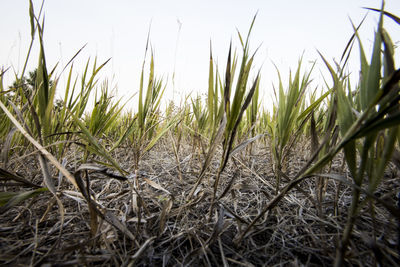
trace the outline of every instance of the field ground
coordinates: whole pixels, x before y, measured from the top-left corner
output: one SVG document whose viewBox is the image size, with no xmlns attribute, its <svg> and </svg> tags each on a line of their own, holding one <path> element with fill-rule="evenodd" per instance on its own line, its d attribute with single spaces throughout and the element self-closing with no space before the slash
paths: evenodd
<svg viewBox="0 0 400 267">
<path fill-rule="evenodd" d="M 91 238 L 87 202 L 80 196 L 68 190 L 69 183 L 64 181 L 61 186 L 65 195 L 59 195 L 65 209 L 64 226 L 60 227 L 60 213 L 52 194 L 48 192 L 12 208 L 0 216 L 0 262 L 2 266 L 83 266 L 173 266 L 177 265 L 196 266 L 287 266 L 331 266 L 334 262 L 336 245 L 346 221 L 346 214 L 351 201 L 351 187 L 333 179 L 324 179 L 325 192 L 321 204 L 317 199 L 318 177 L 307 179 L 286 195 L 276 207 L 262 217 L 241 242 L 237 243 L 237 237 L 275 195 L 275 184 L 269 147 L 260 141 L 249 151 L 234 155 L 222 176 L 218 196 L 229 186 L 226 196 L 217 201 L 211 219 L 209 213 L 212 196 L 212 184 L 218 169 L 220 156 L 215 156 L 203 183 L 194 194 L 190 202 L 186 199 L 196 180 L 203 161 L 203 156 L 193 149 L 191 144 L 183 142 L 179 154 L 179 168 L 168 138 L 164 137 L 160 143 L 143 158 L 140 173 L 139 205 L 134 205 L 130 181 L 120 181 L 98 172 L 88 171 L 91 185 L 91 192 L 101 209 L 109 211 L 122 223 L 125 233 L 102 220 L 96 236 Z M 397 243 L 398 221 L 377 203 L 372 214 L 369 205 L 364 205 L 357 218 L 347 256 L 347 264 L 362 266 L 394 266 L 399 248 Z M 35 155 L 29 154 L 24 157 L 12 157 L 8 169 L 15 169 L 20 176 L 40 185 L 42 180 L 40 168 Z M 391 163 L 375 195 L 396 206 L 396 193 L 392 190 L 400 188 L 399 171 Z M 303 166 L 308 157 L 309 143 L 301 141 L 290 156 L 287 172 L 288 180 Z M 123 167 L 128 169 L 132 158 L 129 147 L 116 150 L 113 155 Z M 348 173 L 343 162 L 343 156 L 339 154 L 329 167 L 329 172 L 347 177 Z M 72 146 L 67 154 L 67 168 L 72 172 L 78 167 L 73 164 L 81 159 L 81 154 Z M 9 185 L 1 190 L 13 190 Z M 370 236 L 378 236 L 375 243 Z M 13 189 L 21 190 L 20 186 Z"/>
</svg>

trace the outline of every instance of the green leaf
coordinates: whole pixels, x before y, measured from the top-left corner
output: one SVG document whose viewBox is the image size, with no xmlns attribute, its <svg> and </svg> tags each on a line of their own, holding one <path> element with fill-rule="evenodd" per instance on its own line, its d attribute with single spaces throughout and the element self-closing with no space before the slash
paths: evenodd
<svg viewBox="0 0 400 267">
<path fill-rule="evenodd" d="M 151 139 L 149 143 L 143 151 L 142 153 L 143 153 L 150 150 L 158 141 L 167 131 L 177 123 L 178 119 L 177 116 L 169 121 L 168 122 L 164 127 L 160 128 L 156 135 Z"/>
<path fill-rule="evenodd" d="M 30 19 L 31 33 L 31 38 L 34 39 L 35 31 L 35 18 L 33 6 L 32 0 L 30 0 L 29 3 L 29 15 Z"/>
<path fill-rule="evenodd" d="M 400 25 L 400 18 L 393 14 L 386 11 L 382 11 L 381 9 L 377 9 L 373 8 L 363 7 L 366 9 L 378 12 L 383 12 L 383 14 L 389 17 L 395 21 L 396 23 Z"/>
<path fill-rule="evenodd" d="M 361 88 L 361 95 L 365 94 L 364 101 L 364 106 L 363 104 L 364 110 L 373 101 L 377 94 L 380 87 L 381 71 L 381 46 L 382 40 L 381 36 L 382 26 L 382 16 L 381 14 L 378 31 L 375 34 L 372 58 L 370 67 L 368 68 L 367 77 L 366 81 L 365 88 Z"/>
<path fill-rule="evenodd" d="M 95 153 L 105 158 L 123 175 L 126 173 L 120 166 L 116 161 L 96 139 L 96 138 L 92 136 L 92 135 L 86 127 L 80 120 L 76 115 L 71 112 L 70 113 L 75 123 L 81 130 L 86 138 L 86 140 L 90 145 L 90 149 Z"/>
</svg>

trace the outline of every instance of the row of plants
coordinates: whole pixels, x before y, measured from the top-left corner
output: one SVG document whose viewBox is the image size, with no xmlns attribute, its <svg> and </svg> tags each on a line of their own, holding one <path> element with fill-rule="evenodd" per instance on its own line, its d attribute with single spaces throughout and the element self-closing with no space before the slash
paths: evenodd
<svg viewBox="0 0 400 267">
<path fill-rule="evenodd" d="M 307 71 L 303 71 L 301 58 L 295 71 L 289 75 L 286 87 L 277 67 L 279 82 L 274 90 L 276 99 L 272 110 L 261 110 L 260 91 L 261 71 L 254 72 L 253 62 L 258 53 L 250 50 L 250 37 L 256 16 L 245 39 L 238 32 L 241 48 L 233 53 L 230 45 L 225 68 L 219 70 L 210 51 L 208 92 L 205 100 L 191 95 L 179 108 L 172 103 L 163 111 L 161 103 L 166 86 L 165 81 L 156 75 L 153 53 L 148 51 L 148 41 L 146 46 L 135 111 L 129 111 L 129 103 L 115 97 L 110 90 L 110 84 L 98 80 L 98 75 L 108 61 L 101 64 L 89 60 L 80 76 L 74 77 L 74 60 L 81 50 L 56 74 L 57 65 L 49 71 L 46 61 L 43 37 L 44 20 L 42 14 L 35 15 L 31 0 L 29 12 L 32 44 L 38 37 L 39 45 L 39 58 L 36 70 L 26 77 L 24 68 L 10 87 L 5 88 L 2 81 L 5 70 L 0 73 L 0 133 L 2 153 L 1 174 L 0 211 L 4 213 L 26 200 L 47 192 L 53 195 L 63 224 L 64 207 L 60 197 L 67 191 L 76 190 L 86 200 L 90 214 L 89 223 L 92 237 L 98 232 L 100 217 L 131 238 L 132 233 L 108 213 L 101 209 L 91 191 L 88 170 L 101 172 L 131 185 L 132 198 L 137 214 L 142 212 L 141 184 L 145 182 L 157 187 L 154 182 L 140 178 L 141 159 L 163 139 L 170 140 L 179 168 L 180 148 L 185 141 L 192 145 L 192 157 L 197 157 L 202 163 L 191 191 L 186 195 L 186 201 L 191 204 L 197 189 L 210 175 L 210 164 L 214 157 L 220 157 L 218 171 L 213 174 L 212 195 L 209 207 L 209 220 L 213 220 L 214 208 L 235 183 L 232 179 L 225 188 L 221 188 L 221 176 L 229 161 L 239 155 L 243 158 L 251 157 L 253 145 L 269 147 L 273 164 L 275 194 L 246 228 L 235 237 L 235 243 L 240 245 L 248 232 L 292 190 L 296 190 L 302 181 L 318 177 L 318 183 L 315 189 L 318 200 L 322 204 L 326 180 L 336 180 L 349 186 L 353 192 L 345 226 L 337 246 L 335 266 L 343 266 L 357 215 L 367 204 L 373 218 L 376 203 L 383 205 L 396 218 L 400 218 L 400 210 L 374 195 L 382 180 L 386 169 L 398 145 L 400 116 L 399 72 L 394 61 L 395 46 L 383 26 L 384 16 L 400 23 L 400 18 L 385 11 L 372 9 L 380 14 L 378 25 L 375 33 L 372 54 L 369 61 L 358 33 L 360 26 L 354 26 L 354 33 L 345 49 L 341 62 L 335 66 L 321 54 L 321 59 L 329 70 L 332 80 L 316 90 L 310 88 L 313 66 Z M 10 169 L 9 157 L 23 157 L 27 152 L 36 154 L 42 172 L 43 184 L 36 184 Z M 309 159 L 296 174 L 289 174 L 291 153 L 300 138 L 310 143 Z M 348 74 L 344 71 L 354 43 L 358 43 L 360 58 L 360 80 L 352 84 Z M 350 174 L 351 179 L 329 172 L 329 163 L 342 152 Z M 67 169 L 65 159 L 72 148 L 83 154 L 78 168 L 72 171 Z M 120 148 L 134 152 L 131 162 L 121 162 L 113 155 Z M 59 81 L 64 71 L 68 77 L 62 100 L 55 100 L 56 90 L 60 90 Z M 13 191 L 15 184 L 29 186 L 30 190 Z M 185 177 L 179 169 L 180 179 Z M 28 51 L 26 62 L 31 58 Z M 93 106 L 89 103 L 93 95 Z M 221 148 L 222 154 L 215 153 Z"/>
</svg>

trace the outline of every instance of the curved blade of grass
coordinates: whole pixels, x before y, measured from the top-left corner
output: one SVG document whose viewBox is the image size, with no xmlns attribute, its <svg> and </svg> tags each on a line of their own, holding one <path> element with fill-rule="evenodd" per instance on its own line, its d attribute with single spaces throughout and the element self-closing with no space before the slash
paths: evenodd
<svg viewBox="0 0 400 267">
<path fill-rule="evenodd" d="M 231 54 L 232 44 L 230 44 L 228 55 L 226 71 L 225 76 L 224 96 L 224 108 L 226 116 L 229 117 L 230 115 L 230 94 L 232 78 L 231 69 Z"/>
<path fill-rule="evenodd" d="M 40 186 L 33 183 L 17 174 L 12 173 L 4 169 L 0 168 L 0 180 L 7 181 L 12 180 L 22 184 L 23 185 L 35 188 L 40 188 Z"/>
<path fill-rule="evenodd" d="M 177 116 L 169 121 L 168 122 L 163 128 L 159 129 L 159 130 L 155 136 L 151 139 L 149 143 L 144 149 L 142 153 L 143 153 L 150 150 L 159 140 L 166 132 L 178 122 L 179 118 Z"/>
<path fill-rule="evenodd" d="M 368 106 L 373 100 L 377 94 L 380 87 L 381 73 L 381 48 L 382 40 L 381 31 L 383 23 L 383 17 L 382 12 L 381 14 L 378 26 L 378 30 L 375 34 L 371 63 L 368 69 L 368 72 L 363 74 L 367 74 L 365 88 L 361 87 L 360 92 L 362 100 L 364 95 L 365 102 L 364 107 Z"/>
<path fill-rule="evenodd" d="M 373 11 L 379 12 L 383 12 L 383 14 L 389 17 L 393 20 L 400 25 L 400 18 L 393 14 L 389 12 L 379 9 L 364 7 L 362 8 L 367 9 Z"/>
<path fill-rule="evenodd" d="M 361 26 L 364 22 L 367 16 L 368 15 L 365 15 L 359 24 L 357 28 L 354 28 L 354 24 L 353 27 L 355 30 L 355 31 L 349 40 L 342 54 L 341 59 L 340 61 L 343 62 L 341 70 L 340 75 L 340 77 L 342 77 L 344 69 L 344 65 L 345 67 L 347 63 L 351 53 L 355 38 L 357 33 Z M 346 55 L 347 53 L 347 56 L 345 60 L 343 61 L 343 60 Z M 351 19 L 350 20 L 351 22 Z"/>
<path fill-rule="evenodd" d="M 316 109 L 320 105 L 322 101 L 332 93 L 332 89 L 330 89 L 322 95 L 318 99 L 313 102 L 298 116 L 298 120 L 300 121 L 306 117 L 309 113 Z"/>
<path fill-rule="evenodd" d="M 241 151 L 248 145 L 266 135 L 267 134 L 258 134 L 258 135 L 248 139 L 244 141 L 240 144 L 238 145 L 233 149 L 232 150 L 230 154 L 231 157 L 235 155 L 237 153 Z"/>
<path fill-rule="evenodd" d="M 135 129 L 135 124 L 138 117 L 138 114 L 136 114 L 132 120 L 132 121 L 125 131 L 124 132 L 117 141 L 118 142 L 115 142 L 113 146 L 110 150 L 110 152 L 116 149 L 126 138 L 132 134 Z"/>
<path fill-rule="evenodd" d="M 384 28 L 382 28 L 382 33 L 381 31 L 382 36 L 382 40 L 384 45 L 384 78 L 387 79 L 395 72 L 395 64 L 394 59 L 395 47 L 390 37 L 390 36 Z"/>
<path fill-rule="evenodd" d="M 32 198 L 42 193 L 49 191 L 48 189 L 44 187 L 45 188 L 40 188 L 33 190 L 28 191 L 12 192 L 0 192 L 0 213 L 3 213 L 22 202 L 30 198 Z"/>
<path fill-rule="evenodd" d="M 7 116 L 23 135 L 41 152 L 57 169 L 61 171 L 64 176 L 77 188 L 75 189 L 79 189 L 76 183 L 75 178 L 71 175 L 69 171 L 64 168 L 51 153 L 50 153 L 40 144 L 30 135 L 27 133 L 23 127 L 14 117 L 8 110 L 0 100 L 0 108 L 4 111 Z"/>
<path fill-rule="evenodd" d="M 344 82 L 340 81 L 332 67 L 322 55 L 322 54 L 318 52 L 323 60 L 329 71 L 332 77 L 334 84 L 334 90 L 338 107 L 336 110 L 340 127 L 340 131 L 343 137 L 353 125 L 355 120 L 350 104 L 347 97 L 345 95 L 343 88 L 343 83 Z M 354 140 L 348 143 L 344 148 L 345 153 L 346 161 L 351 172 L 353 177 L 357 177 L 356 164 L 356 145 Z"/>
<path fill-rule="evenodd" d="M 86 138 L 87 142 L 92 146 L 93 150 L 96 154 L 101 156 L 107 159 L 121 174 L 122 175 L 126 174 L 127 172 L 123 170 L 120 166 L 111 156 L 101 144 L 92 135 L 86 127 L 76 115 L 71 112 L 70 113 L 70 114 L 76 124 L 81 130 Z"/>
<path fill-rule="evenodd" d="M 38 157 L 42 172 L 45 184 L 51 193 L 55 196 L 56 196 L 56 190 L 52 177 L 49 167 L 48 162 L 45 157 L 41 154 L 39 154 Z"/>
<path fill-rule="evenodd" d="M 1 156 L 1 160 L 3 163 L 3 167 L 6 168 L 8 163 L 8 158 L 11 146 L 11 143 L 16 132 L 17 128 L 13 127 L 9 132 L 7 135 L 6 139 L 4 142 L 2 149 Z"/>
</svg>

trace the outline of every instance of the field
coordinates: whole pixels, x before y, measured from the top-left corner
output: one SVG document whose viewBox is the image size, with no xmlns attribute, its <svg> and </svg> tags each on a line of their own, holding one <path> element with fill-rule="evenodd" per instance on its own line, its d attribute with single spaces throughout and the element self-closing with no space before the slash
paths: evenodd
<svg viewBox="0 0 400 267">
<path fill-rule="evenodd" d="M 39 42 L 39 60 L 36 70 L 29 71 L 24 68 L 13 84 L 5 87 L 2 79 L 8 68 L 0 69 L 0 144 L 1 150 L 0 173 L 0 265 L 5 266 L 234 266 L 398 266 L 400 261 L 400 170 L 399 132 L 400 116 L 400 72 L 394 61 L 395 46 L 384 26 L 384 20 L 391 19 L 400 24 L 400 18 L 383 10 L 370 9 L 380 14 L 371 55 L 366 55 L 357 30 L 364 25 L 354 25 L 354 34 L 345 48 L 341 62 L 330 62 L 320 55 L 331 76 L 326 78 L 325 89 L 316 91 L 309 87 L 312 70 L 303 70 L 302 59 L 287 80 L 279 75 L 279 82 L 274 88 L 276 98 L 272 110 L 263 110 L 259 98 L 261 73 L 254 70 L 253 61 L 257 54 L 249 45 L 255 16 L 247 35 L 238 34 L 242 47 L 237 50 L 231 47 L 227 54 L 226 65 L 217 67 L 210 50 L 209 83 L 205 98 L 190 96 L 179 106 L 171 102 L 165 110 L 160 109 L 166 84 L 155 72 L 155 61 L 152 51 L 146 50 L 135 111 L 129 110 L 124 101 L 111 95 L 108 83 L 96 78 L 107 62 L 88 61 L 80 76 L 74 77 L 73 61 L 80 51 L 64 66 L 58 66 L 68 77 L 63 100 L 54 99 L 61 75 L 46 65 L 41 13 L 35 14 L 31 3 L 30 14 L 32 42 Z M 352 82 L 345 71 L 348 57 L 355 52 L 360 53 L 360 79 Z M 26 60 L 35 52 L 28 50 Z"/>
</svg>

